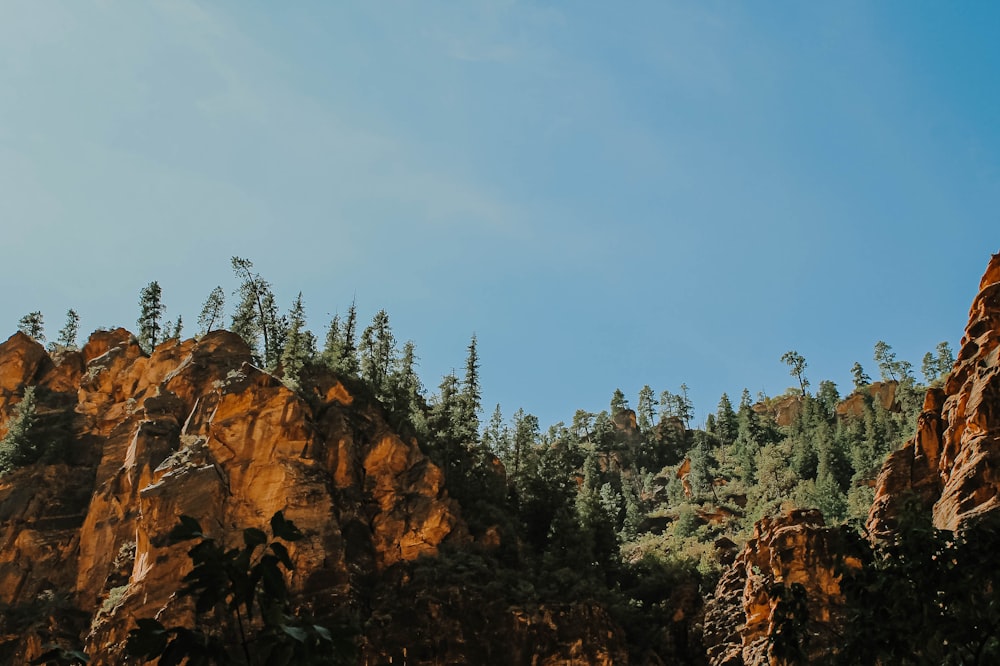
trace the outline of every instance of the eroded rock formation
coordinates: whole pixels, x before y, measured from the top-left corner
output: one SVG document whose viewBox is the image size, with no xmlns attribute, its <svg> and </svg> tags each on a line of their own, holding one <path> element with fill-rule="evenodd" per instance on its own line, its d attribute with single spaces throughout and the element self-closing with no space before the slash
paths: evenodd
<svg viewBox="0 0 1000 666">
<path fill-rule="evenodd" d="M 811 638 L 806 647 L 809 658 L 830 654 L 836 644 L 836 631 L 843 609 L 844 599 L 840 586 L 845 567 L 860 567 L 860 561 L 847 554 L 845 533 L 842 528 L 825 527 L 822 515 L 816 510 L 796 510 L 779 517 L 762 519 L 755 525 L 754 534 L 721 579 L 706 607 L 704 625 L 704 640 L 711 666 L 735 666 L 784 663 L 771 654 L 771 641 L 780 618 L 781 591 L 801 584 L 805 597 L 809 620 L 806 629 Z"/>
<path fill-rule="evenodd" d="M 18 333 L 0 347 L 0 408 L 6 422 L 27 385 L 39 386 L 39 414 L 63 415 L 69 462 L 31 465 L 0 478 L 0 601 L 13 608 L 29 608 L 57 595 L 67 596 L 64 606 L 90 621 L 84 644 L 96 663 L 114 663 L 134 617 L 170 617 L 174 611 L 171 596 L 190 564 L 185 545 L 168 546 L 166 536 L 182 513 L 195 517 L 212 537 L 236 543 L 244 526 L 262 526 L 279 509 L 307 535 L 290 550 L 295 567 L 289 583 L 302 603 L 319 612 L 350 600 L 356 572 L 376 572 L 423 554 L 434 554 L 443 542 L 468 538 L 457 507 L 444 490 L 442 473 L 415 445 L 392 432 L 375 405 L 358 403 L 334 375 L 315 378 L 316 394 L 306 401 L 270 375 L 252 366 L 249 350 L 239 337 L 220 330 L 197 340 L 164 342 L 148 357 L 126 330 L 96 333 L 83 349 L 53 360 L 39 344 Z M 3 655 L 14 664 L 38 649 L 44 636 L 7 637 Z"/>
<path fill-rule="evenodd" d="M 979 285 L 979 291 L 973 302 L 958 358 L 942 389 L 932 388 L 927 392 L 916 435 L 888 459 L 877 482 L 875 502 L 869 517 L 869 527 L 875 534 L 890 529 L 904 502 L 915 501 L 917 507 L 932 508 L 933 522 L 938 528 L 954 530 L 964 521 L 997 508 L 1000 502 L 1000 394 L 1000 255 L 994 255 Z"/>
</svg>

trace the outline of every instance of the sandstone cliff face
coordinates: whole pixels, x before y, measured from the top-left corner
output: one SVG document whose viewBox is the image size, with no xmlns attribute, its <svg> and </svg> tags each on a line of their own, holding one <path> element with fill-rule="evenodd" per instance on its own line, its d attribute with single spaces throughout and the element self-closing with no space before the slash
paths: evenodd
<svg viewBox="0 0 1000 666">
<path fill-rule="evenodd" d="M 280 509 L 307 535 L 290 550 L 295 567 L 290 583 L 301 601 L 319 613 L 351 600 L 355 576 L 383 570 L 400 561 L 435 554 L 442 542 L 468 537 L 457 507 L 444 490 L 442 473 L 415 446 L 392 432 L 375 406 L 358 403 L 334 376 L 316 378 L 316 394 L 307 401 L 250 363 L 250 352 L 239 337 L 218 330 L 197 341 L 166 341 L 147 357 L 126 330 L 96 333 L 80 352 L 70 352 L 53 361 L 41 346 L 18 333 L 0 347 L 0 432 L 27 385 L 39 386 L 39 413 L 61 413 L 68 433 L 69 463 L 31 465 L 0 478 L 0 604 L 24 610 L 63 596 L 61 608 L 85 619 L 85 646 L 95 664 L 117 663 L 121 644 L 135 617 L 159 616 L 168 620 L 175 611 L 171 595 L 190 566 L 185 545 L 168 546 L 166 536 L 181 514 L 193 515 L 213 537 L 235 543 L 243 526 L 263 526 Z M 4 637 L 3 656 L 13 663 L 29 658 L 44 641 L 75 627 L 45 626 L 25 635 Z"/>
<path fill-rule="evenodd" d="M 1000 507 L 1000 476 L 996 470 L 1000 469 L 1000 255 L 994 255 L 980 283 L 979 292 L 971 305 L 969 320 L 956 362 L 942 389 L 932 389 L 928 392 L 918 424 L 917 434 L 900 450 L 890 456 L 883 468 L 876 486 L 876 499 L 869 517 L 869 528 L 878 533 L 891 528 L 905 498 L 913 497 L 926 508 L 931 508 L 935 527 L 955 530 L 963 521 Z"/>
<path fill-rule="evenodd" d="M 807 647 L 810 658 L 829 655 L 836 645 L 836 629 L 843 610 L 844 598 L 839 587 L 844 568 L 860 566 L 860 561 L 845 554 L 845 535 L 841 529 L 825 527 L 822 515 L 816 510 L 796 510 L 777 518 L 765 518 L 755 525 L 754 534 L 720 581 L 711 600 L 705 605 L 704 640 L 711 666 L 736 666 L 784 663 L 771 654 L 770 641 L 775 632 L 780 600 L 774 587 L 776 583 L 789 590 L 798 583 L 804 588 L 809 620 L 807 630 L 811 637 Z"/>
<path fill-rule="evenodd" d="M 443 474 L 412 440 L 403 439 L 387 424 L 381 407 L 325 371 L 313 370 L 304 396 L 253 365 L 246 343 L 232 333 L 217 331 L 196 340 L 164 342 L 147 356 L 126 329 L 95 333 L 81 350 L 50 356 L 39 344 L 19 333 L 0 346 L 0 435 L 28 386 L 36 386 L 40 433 L 59 445 L 58 455 L 0 476 L 0 663 L 26 664 L 49 643 L 81 644 L 96 665 L 122 663 L 124 642 L 137 617 L 156 617 L 166 624 L 190 618 L 190 607 L 173 596 L 190 567 L 189 543 L 170 545 L 168 535 L 181 514 L 197 518 L 204 532 L 228 546 L 242 543 L 242 527 L 262 527 L 280 509 L 306 536 L 288 547 L 294 567 L 288 582 L 297 607 L 321 621 L 349 608 L 362 622 L 359 663 L 379 663 L 406 654 L 406 664 L 472 663 L 603 664 L 628 663 L 623 632 L 599 606 L 517 607 L 496 599 L 477 599 L 458 586 L 413 585 L 407 573 L 419 556 L 436 556 L 442 546 L 470 547 L 471 539 L 456 503 L 448 495 Z M 476 547 L 498 547 L 496 530 L 487 530 Z"/>
</svg>

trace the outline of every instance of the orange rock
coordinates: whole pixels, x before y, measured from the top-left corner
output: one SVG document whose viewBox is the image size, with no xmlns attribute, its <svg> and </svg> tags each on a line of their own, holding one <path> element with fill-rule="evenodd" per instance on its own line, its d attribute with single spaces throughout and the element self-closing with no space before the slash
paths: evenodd
<svg viewBox="0 0 1000 666">
<path fill-rule="evenodd" d="M 378 406 L 357 401 L 340 381 L 330 375 L 316 382 L 323 389 L 306 401 L 276 378 L 250 365 L 250 351 L 240 337 L 217 330 L 197 340 L 167 340 L 147 356 L 127 330 L 94 333 L 80 352 L 66 352 L 54 363 L 39 344 L 19 333 L 0 346 L 0 417 L 6 418 L 26 386 L 38 382 L 51 390 L 53 405 L 70 416 L 71 439 L 85 465 L 30 466 L 0 478 L 0 602 L 15 605 L 29 602 L 47 590 L 70 594 L 77 609 L 92 618 L 86 648 L 95 663 L 120 663 L 120 649 L 135 618 L 157 616 L 168 622 L 190 612 L 172 596 L 190 565 L 186 544 L 168 545 L 167 535 L 182 514 L 196 518 L 207 533 L 228 543 L 242 542 L 241 527 L 263 527 L 279 509 L 307 535 L 289 550 L 295 566 L 289 586 L 314 613 L 328 612 L 354 595 L 353 577 L 423 555 L 434 555 L 443 541 L 470 539 L 455 502 L 447 497 L 442 473 L 417 447 L 390 430 Z M 18 647 L 3 652 L 30 659 L 45 641 L 41 635 L 17 637 Z"/>
<path fill-rule="evenodd" d="M 1000 469 L 1000 304 L 1000 255 L 993 255 L 980 284 L 980 290 L 970 308 L 969 320 L 957 360 L 942 389 L 931 389 L 927 394 L 915 437 L 886 460 L 876 486 L 876 498 L 869 517 L 869 527 L 877 533 L 891 528 L 902 497 L 908 494 L 917 496 L 932 513 L 935 527 L 955 530 L 963 521 L 1000 507 L 1000 476 L 993 470 Z"/>
<path fill-rule="evenodd" d="M 840 586 L 843 567 L 860 567 L 860 561 L 844 554 L 842 530 L 825 527 L 822 514 L 815 510 L 794 510 L 779 517 L 762 519 L 755 525 L 752 537 L 723 576 L 705 608 L 704 637 L 710 665 L 756 665 L 777 663 L 770 652 L 770 639 L 774 631 L 775 613 L 779 601 L 774 595 L 773 584 L 802 585 L 805 589 L 809 613 L 808 631 L 811 638 L 807 648 L 813 658 L 827 658 L 836 649 L 845 601 Z"/>
</svg>

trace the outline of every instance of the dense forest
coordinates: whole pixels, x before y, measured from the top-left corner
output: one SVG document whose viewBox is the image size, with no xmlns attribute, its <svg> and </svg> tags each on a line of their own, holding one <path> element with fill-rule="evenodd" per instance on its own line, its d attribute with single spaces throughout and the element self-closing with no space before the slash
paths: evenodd
<svg viewBox="0 0 1000 666">
<path fill-rule="evenodd" d="M 457 500 L 476 542 L 499 544 L 493 549 L 457 549 L 411 563 L 412 607 L 392 607 L 391 615 L 427 623 L 421 607 L 454 584 L 466 591 L 462 602 L 442 604 L 454 616 L 488 618 L 491 606 L 542 601 L 598 603 L 626 630 L 630 653 L 638 664 L 674 659 L 698 664 L 697 631 L 691 622 L 677 622 L 678 607 L 695 614 L 760 519 L 797 508 L 820 509 L 828 524 L 844 525 L 861 536 L 872 500 L 874 480 L 886 456 L 913 435 L 926 388 L 940 385 L 956 360 L 945 341 L 923 357 L 919 381 L 911 363 L 897 358 L 890 345 L 879 340 L 871 355 L 877 381 L 858 362 L 852 367 L 853 385 L 843 392 L 832 381 L 809 378 L 807 360 L 792 350 L 774 362 L 787 364 L 796 387 L 779 396 L 753 395 L 745 388 L 722 396 L 701 427 L 692 427 L 693 408 L 685 385 L 658 392 L 647 384 L 633 399 L 617 389 L 610 391 L 608 408 L 596 413 L 578 409 L 569 421 L 543 427 L 529 411 L 482 405 L 477 338 L 470 337 L 462 372 L 447 375 L 430 391 L 418 375 L 415 343 L 399 344 L 383 309 L 363 328 L 354 304 L 330 321 L 322 336 L 307 330 L 303 294 L 282 315 L 271 287 L 247 259 L 233 257 L 232 266 L 239 283 L 228 317 L 224 289 L 212 289 L 198 317 L 197 336 L 224 327 L 244 338 L 258 364 L 309 401 L 313 377 L 321 369 L 334 371 L 356 393 L 379 403 L 396 431 L 411 438 L 443 470 L 450 495 Z M 31 395 L 27 395 L 0 446 L 0 473 L 59 453 L 37 446 L 30 433 L 36 422 Z M 136 338 L 147 352 L 163 341 L 183 335 L 183 321 L 164 321 L 164 299 L 157 281 L 141 290 Z M 72 309 L 49 349 L 54 353 L 77 346 L 79 318 Z M 20 319 L 19 330 L 40 342 L 46 342 L 42 313 L 33 311 Z M 434 655 L 448 635 L 432 632 L 410 654 Z"/>
</svg>

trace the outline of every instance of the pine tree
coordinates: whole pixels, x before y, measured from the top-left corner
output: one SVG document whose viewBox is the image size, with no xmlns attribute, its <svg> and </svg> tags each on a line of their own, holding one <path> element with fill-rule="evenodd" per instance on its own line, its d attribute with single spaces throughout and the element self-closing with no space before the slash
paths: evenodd
<svg viewBox="0 0 1000 666">
<path fill-rule="evenodd" d="M 224 315 L 225 301 L 225 293 L 221 286 L 216 286 L 210 293 L 203 306 L 198 321 L 200 335 L 204 335 L 212 331 L 217 324 L 221 323 Z"/>
<path fill-rule="evenodd" d="M 864 371 L 863 367 L 859 362 L 855 362 L 851 369 L 854 387 L 855 390 L 859 390 L 864 387 L 869 385 L 871 383 L 871 379 Z"/>
<path fill-rule="evenodd" d="M 242 338 L 248 345 L 258 364 L 261 358 L 259 346 L 260 330 L 254 294 L 246 291 L 243 295 L 233 315 L 230 328 L 232 332 Z"/>
<path fill-rule="evenodd" d="M 694 414 L 694 407 L 692 402 L 689 397 L 689 389 L 685 383 L 680 384 L 680 393 L 676 396 L 677 404 L 677 414 L 684 424 L 686 429 L 690 427 L 690 422 Z"/>
<path fill-rule="evenodd" d="M 61 347 L 68 349 L 77 349 L 77 338 L 79 327 L 79 315 L 72 309 L 67 310 L 67 317 L 65 325 L 59 332 L 56 344 Z"/>
<path fill-rule="evenodd" d="M 725 447 L 732 445 L 738 434 L 739 425 L 737 416 L 726 393 L 723 393 L 718 404 L 716 415 L 716 432 L 721 444 Z"/>
<path fill-rule="evenodd" d="M 652 429 L 655 416 L 655 410 L 654 403 L 655 395 L 653 389 L 647 384 L 640 389 L 638 396 L 637 411 L 637 420 L 640 431 L 644 433 L 649 433 Z"/>
<path fill-rule="evenodd" d="M 536 441 L 539 433 L 539 422 L 536 416 L 526 412 L 520 407 L 513 417 L 513 443 L 512 460 L 506 462 L 508 469 L 508 479 L 511 484 L 517 483 L 524 457 Z"/>
<path fill-rule="evenodd" d="M 263 313 L 262 330 L 270 332 L 265 339 L 265 362 L 269 370 L 273 370 L 279 363 L 286 343 L 289 330 L 289 323 L 287 317 L 279 315 L 277 303 L 273 292 L 269 289 L 266 293 L 263 300 Z"/>
<path fill-rule="evenodd" d="M 950 373 L 955 363 L 955 358 L 948 341 L 942 341 L 936 346 L 937 356 L 937 367 L 938 377 L 943 379 Z"/>
<path fill-rule="evenodd" d="M 629 408 L 628 402 L 623 393 L 620 389 L 616 388 L 610 402 L 610 408 L 612 417 L 616 416 Z"/>
<path fill-rule="evenodd" d="M 355 303 L 353 301 L 348 311 L 346 320 L 342 321 L 339 314 L 334 315 L 329 325 L 324 346 L 323 360 L 329 368 L 336 372 L 351 376 L 357 376 L 359 368 L 355 336 L 357 315 Z"/>
<path fill-rule="evenodd" d="M 387 393 L 387 378 L 395 360 L 396 350 L 394 337 L 391 330 L 388 314 L 383 308 L 374 317 L 371 324 L 362 333 L 360 348 L 361 358 L 361 375 L 368 383 L 380 398 L 385 397 Z"/>
<path fill-rule="evenodd" d="M 262 361 L 267 368 L 272 368 L 279 360 L 282 347 L 282 332 L 279 328 L 280 321 L 277 315 L 277 308 L 270 284 L 253 271 L 253 264 L 250 260 L 234 256 L 231 260 L 234 273 L 242 281 L 238 291 L 240 302 L 236 312 L 233 317 L 232 330 L 244 339 L 257 356 L 259 338 L 263 336 L 263 354 Z"/>
<path fill-rule="evenodd" d="M 45 342 L 43 318 L 41 311 L 34 311 L 22 317 L 19 321 L 18 328 L 19 331 L 40 343 Z"/>
<path fill-rule="evenodd" d="M 311 333 L 305 329 L 305 315 L 301 292 L 299 292 L 288 316 L 288 332 L 281 359 L 285 378 L 294 385 L 298 384 L 300 374 L 306 363 L 312 355 L 314 343 Z"/>
<path fill-rule="evenodd" d="M 0 442 L 0 475 L 18 467 L 34 462 L 41 453 L 35 440 L 33 429 L 37 420 L 36 413 L 36 399 L 34 386 L 29 386 L 25 390 L 22 400 L 17 404 L 14 415 L 9 422 L 7 433 Z"/>
<path fill-rule="evenodd" d="M 161 289 L 157 281 L 153 281 L 141 290 L 139 303 L 141 311 L 137 324 L 139 331 L 138 341 L 140 345 L 147 353 L 151 353 L 157 343 L 161 341 L 161 319 L 166 308 L 161 301 Z"/>
<path fill-rule="evenodd" d="M 464 379 L 461 388 L 461 420 L 464 437 L 468 441 L 473 441 L 477 439 L 479 428 L 479 414 L 481 410 L 481 390 L 479 376 L 480 365 L 478 356 L 476 335 L 474 333 L 467 348 L 467 354 Z"/>
<path fill-rule="evenodd" d="M 511 442 L 509 429 L 504 422 L 500 404 L 498 402 L 487 426 L 484 428 L 482 440 L 485 447 L 495 455 L 502 460 L 509 459 Z"/>
<path fill-rule="evenodd" d="M 806 395 L 806 389 L 810 384 L 803 374 L 807 364 L 804 357 L 794 350 L 791 350 L 784 353 L 781 357 L 781 361 L 789 365 L 791 375 L 799 381 L 801 394 Z"/>
</svg>

